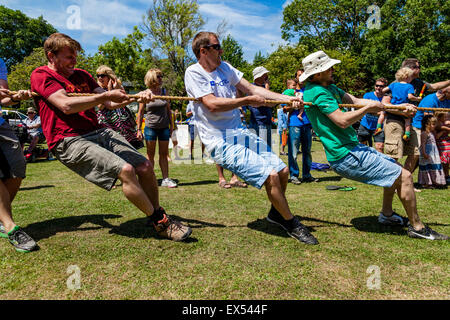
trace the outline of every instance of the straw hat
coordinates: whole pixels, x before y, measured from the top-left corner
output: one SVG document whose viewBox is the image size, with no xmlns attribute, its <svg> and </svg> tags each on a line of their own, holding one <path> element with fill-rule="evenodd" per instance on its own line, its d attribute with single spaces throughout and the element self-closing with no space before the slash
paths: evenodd
<svg viewBox="0 0 450 320">
<path fill-rule="evenodd" d="M 327 54 L 322 51 L 318 51 L 314 53 L 309 55 L 305 58 L 302 61 L 304 72 L 299 78 L 299 82 L 304 82 L 308 78 L 313 75 L 327 70 L 333 66 L 342 62 L 339 60 L 331 59 Z"/>
</svg>

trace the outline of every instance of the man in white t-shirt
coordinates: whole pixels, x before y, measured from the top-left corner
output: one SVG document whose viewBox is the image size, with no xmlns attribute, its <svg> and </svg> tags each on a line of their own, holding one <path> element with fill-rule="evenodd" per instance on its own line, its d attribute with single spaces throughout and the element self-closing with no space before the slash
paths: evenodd
<svg viewBox="0 0 450 320">
<path fill-rule="evenodd" d="M 268 197 L 272 204 L 267 220 L 284 228 L 290 236 L 308 244 L 318 244 L 317 240 L 299 220 L 291 212 L 285 196 L 289 175 L 289 171 L 285 164 L 273 153 L 268 145 L 261 139 L 242 126 L 239 107 L 248 105 L 257 106 L 267 106 L 266 99 L 273 100 L 287 100 L 285 96 L 251 84 L 243 78 L 243 73 L 221 60 L 222 51 L 217 35 L 210 32 L 200 32 L 193 40 L 192 49 L 199 62 L 187 68 L 185 76 L 185 84 L 188 95 L 200 100 L 192 104 L 195 123 L 201 139 L 214 161 L 222 167 L 231 171 L 251 185 L 259 189 L 265 186 Z M 300 99 L 295 97 L 289 97 L 293 102 L 294 107 L 300 107 L 302 103 Z M 236 98 L 236 88 L 248 96 Z"/>
</svg>

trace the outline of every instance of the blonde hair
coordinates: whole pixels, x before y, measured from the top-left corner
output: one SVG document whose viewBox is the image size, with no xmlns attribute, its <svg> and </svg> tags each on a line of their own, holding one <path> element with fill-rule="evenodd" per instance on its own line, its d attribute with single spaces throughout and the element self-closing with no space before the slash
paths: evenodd
<svg viewBox="0 0 450 320">
<path fill-rule="evenodd" d="M 98 67 L 96 71 L 96 74 L 106 74 L 109 78 L 115 82 L 117 87 L 121 87 L 122 85 L 122 83 L 120 79 L 119 79 L 111 68 L 105 65 L 102 65 Z M 100 82 L 98 82 L 99 84 L 100 86 Z"/>
<path fill-rule="evenodd" d="M 406 81 L 409 77 L 413 75 L 413 70 L 407 67 L 403 67 L 398 70 L 395 75 L 396 80 L 400 82 L 401 81 Z"/>
<path fill-rule="evenodd" d="M 144 79 L 145 85 L 149 88 L 159 84 L 159 82 L 157 76 L 160 75 L 162 76 L 162 71 L 159 69 L 150 69 L 146 74 Z"/>
<path fill-rule="evenodd" d="M 44 43 L 44 49 L 46 57 L 49 61 L 48 53 L 50 52 L 56 55 L 61 49 L 67 47 L 71 49 L 77 53 L 82 50 L 81 46 L 79 42 L 66 35 L 62 33 L 53 33 L 48 37 Z"/>
</svg>

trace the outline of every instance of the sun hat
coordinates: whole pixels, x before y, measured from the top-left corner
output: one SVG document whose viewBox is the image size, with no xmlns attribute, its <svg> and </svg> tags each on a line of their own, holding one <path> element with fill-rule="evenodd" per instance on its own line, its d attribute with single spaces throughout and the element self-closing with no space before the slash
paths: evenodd
<svg viewBox="0 0 450 320">
<path fill-rule="evenodd" d="M 341 62 L 340 60 L 332 59 L 323 51 L 318 51 L 305 57 L 302 61 L 304 72 L 299 78 L 299 82 L 303 82 L 308 78 L 313 75 L 327 70 L 333 66 Z"/>
<path fill-rule="evenodd" d="M 253 71 L 253 76 L 254 80 L 255 80 L 260 77 L 267 73 L 269 73 L 269 72 L 265 67 L 259 66 L 261 67 L 256 67 Z"/>
</svg>

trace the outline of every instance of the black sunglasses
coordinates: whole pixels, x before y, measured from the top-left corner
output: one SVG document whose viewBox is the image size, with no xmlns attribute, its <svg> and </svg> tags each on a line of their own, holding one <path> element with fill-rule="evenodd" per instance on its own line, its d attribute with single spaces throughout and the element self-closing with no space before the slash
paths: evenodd
<svg viewBox="0 0 450 320">
<path fill-rule="evenodd" d="M 211 44 L 203 47 L 206 48 L 212 48 L 218 51 L 221 50 L 221 45 L 219 44 Z"/>
<path fill-rule="evenodd" d="M 106 77 L 108 76 L 105 74 L 97 74 L 97 78 Z"/>
<path fill-rule="evenodd" d="M 376 88 L 383 88 L 386 86 L 384 85 L 375 85 Z"/>
</svg>

